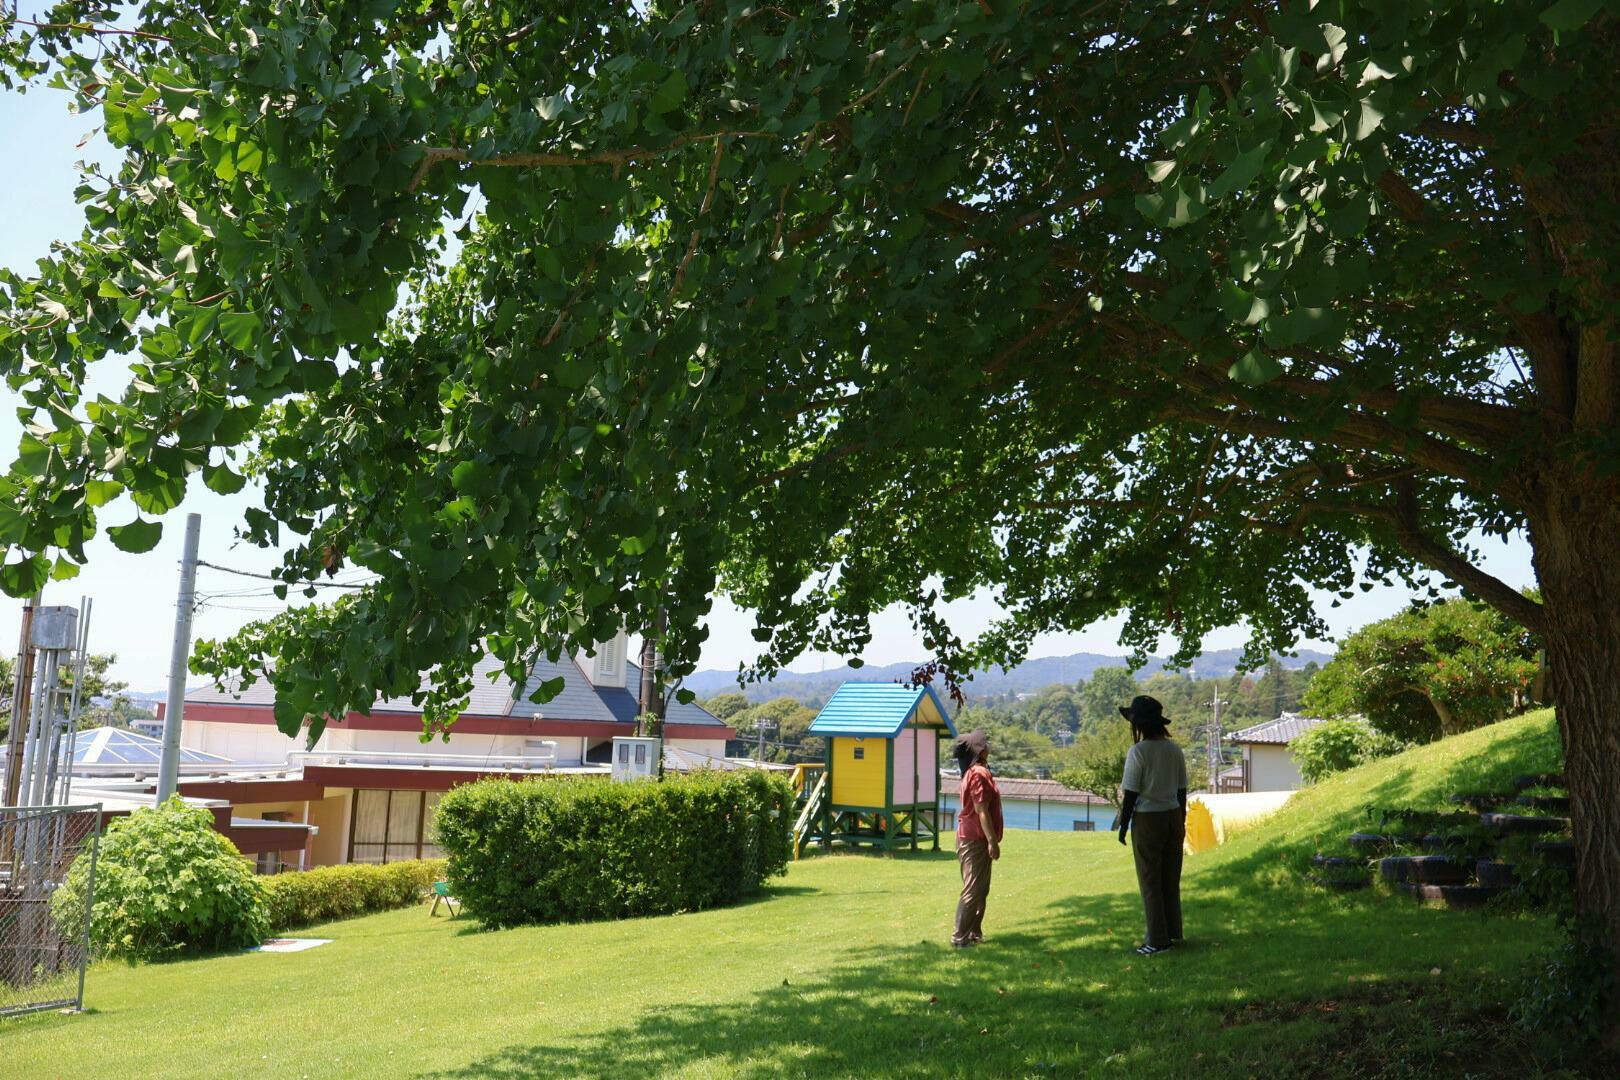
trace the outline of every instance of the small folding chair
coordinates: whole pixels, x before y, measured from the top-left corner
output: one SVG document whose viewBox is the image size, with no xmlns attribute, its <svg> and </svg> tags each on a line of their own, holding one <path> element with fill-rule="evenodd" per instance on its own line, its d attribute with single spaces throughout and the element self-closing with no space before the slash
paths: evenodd
<svg viewBox="0 0 1620 1080">
<path fill-rule="evenodd" d="M 434 898 L 429 917 L 435 916 L 441 902 L 443 902 L 449 911 L 452 918 L 457 915 L 460 901 L 451 894 L 449 882 L 445 879 L 433 882 L 432 889 Z"/>
</svg>

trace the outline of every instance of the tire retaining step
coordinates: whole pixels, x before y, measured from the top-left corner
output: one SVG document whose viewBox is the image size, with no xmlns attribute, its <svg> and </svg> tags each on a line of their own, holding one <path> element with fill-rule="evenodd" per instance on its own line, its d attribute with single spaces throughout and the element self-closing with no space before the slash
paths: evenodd
<svg viewBox="0 0 1620 1080">
<path fill-rule="evenodd" d="M 1570 823 L 1567 818 L 1516 815 L 1508 813 L 1493 813 L 1489 812 L 1480 814 L 1481 823 L 1501 835 L 1518 834 L 1541 834 L 1561 831 L 1568 828 Z"/>
<path fill-rule="evenodd" d="M 1468 881 L 1471 868 L 1468 864 L 1444 855 L 1424 856 L 1397 856 L 1387 857 L 1379 861 L 1379 872 L 1385 881 L 1398 884 L 1460 885 Z"/>
<path fill-rule="evenodd" d="M 1512 796 L 1508 795 L 1488 793 L 1457 793 L 1448 796 L 1448 801 L 1480 812 L 1492 810 L 1502 805 L 1510 803 Z"/>
<path fill-rule="evenodd" d="M 1406 883 L 1400 886 L 1416 899 L 1424 903 L 1454 908 L 1469 908 L 1481 906 L 1507 890 L 1501 888 L 1478 885 Z"/>
<path fill-rule="evenodd" d="M 1475 877 L 1480 886 L 1505 889 L 1517 886 L 1520 882 L 1516 867 L 1510 863 L 1497 862 L 1491 859 L 1482 858 L 1477 861 L 1475 869 Z"/>
<path fill-rule="evenodd" d="M 1567 786 L 1564 775 L 1556 773 L 1548 773 L 1544 774 L 1528 774 L 1517 777 L 1514 782 L 1515 789 L 1522 790 L 1537 786 L 1563 788 Z"/>
<path fill-rule="evenodd" d="M 1313 865 L 1320 868 L 1344 868 L 1353 867 L 1368 869 L 1368 861 L 1365 857 L 1351 856 L 1334 856 L 1315 854 L 1311 860 Z"/>
<path fill-rule="evenodd" d="M 1571 808 L 1571 802 L 1569 796 L 1520 795 L 1514 800 L 1518 805 L 1567 814 Z"/>
</svg>

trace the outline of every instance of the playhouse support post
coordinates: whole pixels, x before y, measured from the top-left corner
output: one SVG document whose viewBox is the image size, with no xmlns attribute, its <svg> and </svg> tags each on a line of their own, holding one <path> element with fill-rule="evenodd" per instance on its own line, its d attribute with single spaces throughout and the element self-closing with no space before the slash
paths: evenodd
<svg viewBox="0 0 1620 1080">
<path fill-rule="evenodd" d="M 895 770 L 895 758 L 898 745 L 898 732 L 895 737 L 888 740 L 885 749 L 885 805 L 883 847 L 885 853 L 891 852 L 896 834 L 895 817 L 896 813 Z"/>
<path fill-rule="evenodd" d="M 940 850 L 939 836 L 940 826 L 940 804 L 942 800 L 942 794 L 940 786 L 940 768 L 939 764 L 940 744 L 941 740 L 936 733 L 934 741 L 934 747 L 932 767 L 934 771 L 934 799 L 932 821 L 933 843 L 932 847 L 935 852 Z"/>
</svg>

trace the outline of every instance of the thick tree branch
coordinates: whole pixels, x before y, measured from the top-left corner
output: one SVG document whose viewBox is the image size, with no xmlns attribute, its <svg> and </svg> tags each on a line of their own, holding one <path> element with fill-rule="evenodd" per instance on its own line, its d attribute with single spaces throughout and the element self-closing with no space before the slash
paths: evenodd
<svg viewBox="0 0 1620 1080">
<path fill-rule="evenodd" d="M 780 138 L 776 133 L 758 130 L 730 130 L 683 136 L 661 146 L 612 149 L 583 154 L 513 152 L 476 159 L 467 149 L 430 146 L 420 147 L 423 156 L 405 190 L 410 193 L 416 190 L 434 165 L 447 161 L 460 162 L 477 166 L 518 168 L 581 167 L 600 165 L 622 165 L 640 160 L 655 158 L 693 144 L 729 138 Z"/>
<path fill-rule="evenodd" d="M 1306 500 L 1300 505 L 1304 514 L 1322 513 L 1353 516 L 1385 524 L 1398 544 L 1413 558 L 1446 576 L 1527 629 L 1539 633 L 1545 631 L 1545 615 L 1542 605 L 1476 566 L 1447 543 L 1427 533 L 1423 528 L 1418 509 L 1415 484 L 1408 478 L 1397 483 L 1395 505 L 1363 503 L 1351 500 Z"/>
<path fill-rule="evenodd" d="M 1412 555 L 1450 578 L 1528 629 L 1538 633 L 1545 632 L 1545 618 L 1542 605 L 1474 565 L 1446 543 L 1427 534 L 1423 529 L 1419 518 L 1414 484 L 1410 480 L 1399 483 L 1393 521 L 1396 540 Z"/>
<path fill-rule="evenodd" d="M 1383 417 L 1351 408 L 1332 419 L 1332 427 L 1318 426 L 1319 418 L 1312 418 L 1309 428 L 1297 416 L 1282 421 L 1252 413 L 1253 405 L 1242 398 L 1231 382 L 1200 368 L 1171 378 L 1182 388 L 1200 395 L 1207 405 L 1171 405 L 1167 415 L 1243 433 L 1292 441 L 1305 445 L 1323 443 L 1346 449 L 1401 455 L 1436 472 L 1462 480 L 1483 491 L 1508 496 L 1486 458 L 1431 435 L 1401 429 Z M 1287 414 L 1287 402 L 1272 404 Z"/>
</svg>

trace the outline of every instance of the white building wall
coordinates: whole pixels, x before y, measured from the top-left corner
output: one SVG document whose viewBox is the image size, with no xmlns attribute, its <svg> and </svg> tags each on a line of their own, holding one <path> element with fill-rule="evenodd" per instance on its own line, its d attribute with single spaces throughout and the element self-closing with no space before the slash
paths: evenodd
<svg viewBox="0 0 1620 1080">
<path fill-rule="evenodd" d="M 665 740 L 666 745 L 722 759 L 725 755 L 725 739 L 713 740 L 682 738 L 671 738 Z"/>
<path fill-rule="evenodd" d="M 285 763 L 289 754 L 304 749 L 303 738 L 289 738 L 272 725 L 227 723 L 211 721 L 183 722 L 181 745 L 225 757 L 237 764 L 279 765 Z"/>
<path fill-rule="evenodd" d="M 1285 745 L 1249 744 L 1244 747 L 1249 767 L 1249 790 L 1257 792 L 1264 791 L 1289 791 L 1299 789 L 1303 783 L 1297 764 Z"/>
</svg>

